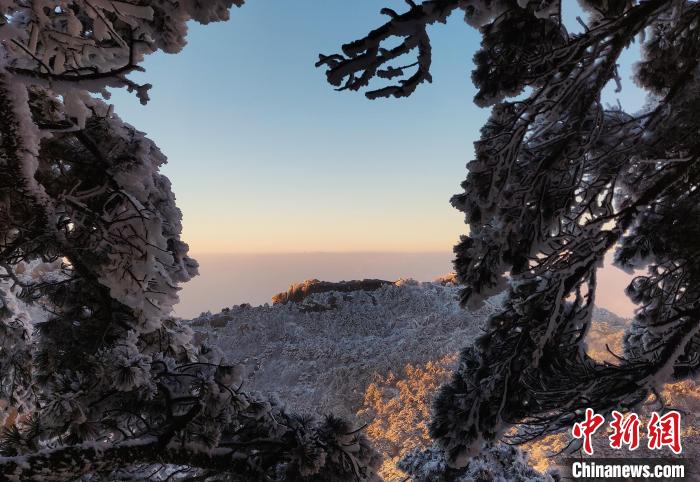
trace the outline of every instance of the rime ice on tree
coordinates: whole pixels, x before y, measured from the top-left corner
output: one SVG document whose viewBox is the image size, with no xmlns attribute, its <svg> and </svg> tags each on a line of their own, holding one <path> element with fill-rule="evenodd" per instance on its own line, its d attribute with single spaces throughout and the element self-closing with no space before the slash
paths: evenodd
<svg viewBox="0 0 700 482">
<path fill-rule="evenodd" d="M 126 88 L 146 104 L 150 85 L 136 83 L 130 76 L 148 54 L 158 51 L 175 53 L 183 49 L 188 21 L 205 23 L 227 20 L 230 8 L 243 0 L 183 1 L 178 2 L 117 0 L 0 1 L 0 400 L 19 414 L 0 421 L 9 427 L 0 435 L 0 475 L 19 480 L 76 480 L 86 476 L 109 479 L 185 476 L 189 478 L 232 477 L 244 480 L 315 478 L 338 480 L 375 479 L 376 455 L 361 432 L 338 417 L 304 417 L 289 413 L 277 402 L 252 396 L 243 391 L 241 370 L 228 365 L 217 350 L 193 347 L 191 329 L 170 315 L 180 286 L 197 274 L 197 263 L 188 256 L 188 246 L 180 239 L 181 219 L 169 181 L 159 171 L 167 157 L 141 132 L 118 117 L 98 95 L 108 98 L 107 88 Z M 42 310 L 45 315 L 32 321 L 28 314 Z"/>
<path fill-rule="evenodd" d="M 431 49 L 429 25 L 444 22 L 453 11 L 465 15 L 466 22 L 481 29 L 482 44 L 474 59 L 472 78 L 478 90 L 475 103 L 491 107 L 491 115 L 481 131 L 462 191 L 452 198 L 452 204 L 464 213 L 469 232 L 455 248 L 455 269 L 464 288 L 460 299 L 466 307 L 478 306 L 486 297 L 506 289 L 509 295 L 502 312 L 492 318 L 487 332 L 472 346 L 465 348 L 454 380 L 443 387 L 435 403 L 431 431 L 453 466 L 461 467 L 489 441 L 504 437 L 516 443 L 568 429 L 586 407 L 601 413 L 642 403 L 667 380 L 694 375 L 700 365 L 700 195 L 699 90 L 700 4 L 688 0 L 580 1 L 588 13 L 583 33 L 572 34 L 563 26 L 561 8 L 571 8 L 567 1 L 441 0 L 419 3 L 410 0 L 404 13 L 384 8 L 388 21 L 359 39 L 344 45 L 341 54 L 320 56 L 319 64 L 327 67 L 328 82 L 341 89 L 366 90 L 368 98 L 409 96 L 422 82 L 430 81 Z M 627 270 L 646 270 L 626 290 L 638 308 L 617 365 L 599 363 L 586 354 L 585 338 L 595 300 L 596 274 L 607 252 L 615 249 L 615 264 Z M 647 105 L 638 113 L 603 105 L 600 94 L 609 85 L 621 88 L 617 62 L 626 47 L 641 48 L 641 61 L 635 66 L 634 81 L 649 93 Z M 397 59 L 405 55 L 415 55 L 415 63 Z"/>
</svg>

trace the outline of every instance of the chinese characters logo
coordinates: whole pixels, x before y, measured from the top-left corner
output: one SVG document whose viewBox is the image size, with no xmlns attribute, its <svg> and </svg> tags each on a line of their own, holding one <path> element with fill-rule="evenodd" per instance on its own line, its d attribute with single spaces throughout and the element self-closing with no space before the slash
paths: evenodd
<svg viewBox="0 0 700 482">
<path fill-rule="evenodd" d="M 647 442 L 647 447 L 652 450 L 658 450 L 668 446 L 675 454 L 680 454 L 682 450 L 680 437 L 681 433 L 681 414 L 676 411 L 671 411 L 663 415 L 653 412 L 646 426 Z M 619 449 L 626 445 L 629 450 L 636 450 L 640 445 L 641 420 L 635 412 L 625 416 L 616 410 L 612 412 L 613 419 L 609 425 L 613 432 L 609 437 L 610 448 Z M 593 455 L 592 437 L 605 422 L 605 418 L 587 407 L 584 420 L 575 424 L 572 429 L 572 434 L 575 439 L 583 439 L 582 449 L 588 455 Z"/>
</svg>

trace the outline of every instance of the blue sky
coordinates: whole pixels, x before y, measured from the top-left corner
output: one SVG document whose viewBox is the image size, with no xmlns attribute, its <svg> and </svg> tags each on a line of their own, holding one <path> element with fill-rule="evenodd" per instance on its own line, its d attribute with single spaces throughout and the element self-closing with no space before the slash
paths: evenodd
<svg viewBox="0 0 700 482">
<path fill-rule="evenodd" d="M 431 27 L 433 54 L 433 84 L 424 84 L 408 99 L 367 100 L 362 94 L 334 91 L 325 81 L 324 71 L 313 67 L 319 53 L 336 53 L 342 43 L 356 39 L 385 21 L 378 13 L 383 6 L 405 9 L 403 1 L 371 0 L 352 2 L 337 0 L 250 0 L 242 9 L 235 9 L 229 22 L 204 26 L 192 24 L 188 45 L 179 55 L 155 54 L 144 62 L 146 72 L 133 78 L 154 84 L 149 105 L 144 107 L 127 92 L 115 92 L 110 102 L 121 117 L 149 135 L 170 159 L 163 172 L 170 177 L 184 218 L 184 237 L 195 253 L 298 252 L 321 251 L 449 251 L 465 228 L 461 215 L 448 204 L 466 174 L 465 165 L 472 155 L 472 145 L 489 112 L 471 103 L 475 90 L 470 79 L 473 55 L 479 45 L 480 35 L 455 13 L 447 24 Z M 641 106 L 643 96 L 627 80 L 620 96 L 609 89 L 605 99 L 613 103 L 618 96 L 624 105 L 634 110 Z M 621 71 L 625 81 L 634 52 L 625 55 Z M 578 12 L 572 0 L 566 19 L 570 25 Z"/>
</svg>

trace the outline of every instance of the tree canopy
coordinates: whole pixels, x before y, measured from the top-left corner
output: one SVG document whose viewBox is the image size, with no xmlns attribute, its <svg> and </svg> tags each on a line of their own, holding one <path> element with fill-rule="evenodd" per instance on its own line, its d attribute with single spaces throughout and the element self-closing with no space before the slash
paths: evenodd
<svg viewBox="0 0 700 482">
<path fill-rule="evenodd" d="M 193 347 L 191 328 L 171 316 L 180 284 L 197 274 L 197 263 L 187 256 L 188 246 L 180 239 L 181 217 L 168 179 L 158 172 L 167 159 L 149 138 L 119 118 L 97 94 L 108 99 L 107 87 L 128 89 L 146 104 L 150 85 L 140 85 L 129 79 L 146 55 L 159 50 L 175 54 L 184 46 L 188 20 L 203 23 L 227 20 L 231 6 L 243 4 L 242 0 L 133 2 L 111 0 L 27 1 L 0 1 L 0 350 L 0 424 L 5 427 L 0 439 L 0 480 L 74 480 L 81 477 L 108 478 L 227 477 L 231 480 L 339 480 L 372 479 L 378 458 L 361 433 L 345 421 L 332 416 L 314 418 L 288 413 L 278 401 L 253 397 L 243 390 L 241 369 L 227 364 L 219 350 Z"/>
<path fill-rule="evenodd" d="M 691 376 L 699 365 L 700 319 L 700 243 L 696 242 L 700 220 L 698 186 L 700 182 L 699 105 L 700 6 L 696 1 L 654 0 L 579 1 L 590 15 L 582 33 L 568 33 L 562 22 L 562 9 L 572 6 L 568 2 L 499 0 L 489 1 L 437 0 L 417 4 L 410 0 L 404 13 L 383 9 L 390 20 L 361 39 L 343 45 L 341 54 L 321 56 L 318 65 L 327 67 L 328 82 L 342 90 L 365 90 L 368 98 L 409 96 L 422 83 L 430 80 L 431 48 L 428 27 L 461 10 L 467 23 L 481 30 L 482 44 L 475 56 L 472 79 L 478 89 L 475 104 L 492 108 L 460 192 L 451 203 L 464 213 L 469 230 L 456 247 L 455 269 L 463 286 L 461 302 L 473 307 L 489 296 L 507 289 L 508 297 L 501 313 L 492 318 L 487 332 L 463 352 L 454 380 L 442 388 L 435 404 L 431 431 L 453 466 L 463 466 L 484 442 L 502 438 L 516 443 L 573 426 L 587 406 L 601 412 L 640 403 L 671 377 Z M 585 338 L 595 298 L 596 273 L 609 249 L 615 249 L 615 264 L 629 271 L 646 270 L 646 274 L 635 277 L 625 292 L 638 306 L 617 364 L 598 363 L 586 354 Z M 636 43 L 642 54 L 633 78 L 649 97 L 641 113 L 602 105 L 601 92 L 608 83 L 620 83 L 617 65 L 622 51 Z M 395 59 L 413 53 L 417 61 L 397 67 Z M 374 86 L 377 79 L 391 85 Z"/>
<path fill-rule="evenodd" d="M 365 90 L 368 98 L 410 96 L 423 82 L 430 81 L 431 49 L 429 27 L 459 10 L 483 37 L 472 78 L 478 89 L 475 103 L 492 108 L 460 193 L 451 202 L 464 213 L 469 230 L 454 249 L 462 303 L 468 308 L 505 289 L 508 299 L 483 336 L 463 351 L 458 370 L 436 399 L 431 431 L 452 466 L 461 467 L 488 442 L 501 438 L 519 442 L 570 427 L 588 406 L 600 412 L 638 405 L 670 378 L 692 376 L 699 364 L 700 321 L 699 102 L 700 4 L 689 0 L 580 0 L 589 13 L 583 33 L 569 33 L 562 23 L 561 0 L 408 0 L 405 13 L 382 9 L 390 20 L 362 38 L 343 46 L 342 53 L 319 57 L 318 66 L 327 68 L 328 82 L 341 90 Z M 4 430 L 0 439 L 0 475 L 16 480 L 59 480 L 96 477 L 226 477 L 232 480 L 372 480 L 380 460 L 359 429 L 336 417 L 306 417 L 287 412 L 281 403 L 245 393 L 240 368 L 228 365 L 218 350 L 191 344 L 192 330 L 171 314 L 180 285 L 198 273 L 181 236 L 181 218 L 169 181 L 158 170 L 167 160 L 151 140 L 118 117 L 105 101 L 109 88 L 126 88 L 146 104 L 150 85 L 135 83 L 129 76 L 153 51 L 178 52 L 185 44 L 187 22 L 222 22 L 242 0 L 166 2 L 162 0 L 0 0 L 0 397 Z M 618 265 L 628 270 L 646 269 L 626 290 L 638 307 L 617 364 L 597 362 L 586 354 L 585 338 L 595 299 L 596 273 L 611 248 Z M 618 79 L 617 62 L 623 50 L 636 42 L 642 49 L 634 80 L 649 93 L 647 105 L 640 113 L 602 105 L 601 90 Z M 408 466 L 432 458 L 415 456 Z"/>
</svg>

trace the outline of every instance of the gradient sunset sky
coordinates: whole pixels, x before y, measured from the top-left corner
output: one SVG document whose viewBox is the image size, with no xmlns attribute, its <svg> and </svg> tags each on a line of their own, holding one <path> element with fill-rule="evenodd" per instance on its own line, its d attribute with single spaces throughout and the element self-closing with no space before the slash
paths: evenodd
<svg viewBox="0 0 700 482">
<path fill-rule="evenodd" d="M 473 145 L 489 112 L 472 104 L 475 89 L 471 82 L 472 58 L 480 43 L 480 34 L 455 13 L 446 24 L 430 27 L 433 51 L 432 84 L 422 84 L 411 98 L 369 101 L 360 93 L 334 91 L 326 82 L 323 70 L 313 67 L 319 53 L 336 53 L 342 44 L 360 37 L 385 22 L 378 10 L 387 6 L 403 12 L 404 1 L 366 0 L 357 3 L 344 0 L 250 0 L 240 9 L 233 9 L 230 22 L 203 26 L 192 23 L 188 46 L 176 56 L 160 53 L 149 57 L 135 80 L 154 84 L 149 105 L 141 106 L 133 95 L 118 90 L 110 101 L 119 115 L 149 135 L 170 159 L 163 171 L 171 180 L 184 218 L 184 238 L 201 264 L 199 277 L 184 286 L 179 312 L 184 316 L 243 302 L 263 302 L 288 284 L 312 277 L 334 280 L 362 277 L 423 276 L 449 270 L 452 246 L 466 230 L 462 216 L 448 204 L 466 174 L 465 165 L 473 155 Z M 629 317 L 633 307 L 622 291 L 630 277 L 609 265 L 600 272 L 597 304 Z M 629 79 L 632 64 L 638 57 L 634 44 L 622 57 L 620 68 L 623 90 L 616 94 L 614 84 L 606 88 L 604 101 L 634 112 L 643 106 L 644 95 Z M 565 23 L 571 32 L 582 30 L 575 16 L 585 17 L 574 0 L 564 2 Z M 380 252 L 404 253 L 403 257 L 365 255 L 353 257 L 293 254 L 289 253 L 327 253 Z M 412 256 L 413 251 L 437 255 Z"/>
<path fill-rule="evenodd" d="M 313 67 L 319 53 L 336 53 L 342 43 L 356 39 L 386 21 L 377 11 L 384 6 L 405 10 L 404 1 L 370 0 L 351 2 L 340 0 L 251 0 L 242 8 L 233 10 L 230 22 L 203 26 L 192 24 L 188 46 L 179 55 L 155 54 L 144 62 L 145 72 L 134 79 L 153 84 L 150 104 L 144 107 L 129 93 L 116 91 L 110 101 L 120 116 L 150 136 L 170 159 L 163 171 L 169 176 L 184 216 L 184 237 L 194 253 L 277 253 L 325 251 L 449 251 L 465 228 L 461 214 L 448 205 L 451 194 L 458 192 L 480 128 L 489 113 L 471 102 L 475 91 L 470 79 L 472 60 L 481 36 L 455 13 L 446 25 L 435 25 L 430 30 L 433 49 L 433 84 L 423 84 L 410 99 L 366 100 L 362 94 L 334 91 L 325 81 L 324 71 Z M 617 95 L 609 85 L 605 100 L 636 111 L 644 98 L 628 79 L 634 53 L 629 52 L 621 68 L 623 91 Z M 566 24 L 577 31 L 576 15 L 582 15 L 574 1 L 566 2 Z"/>
</svg>

